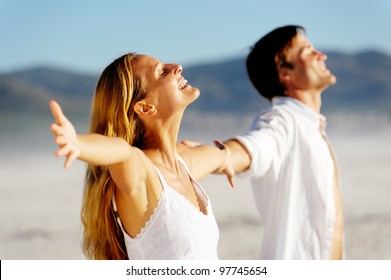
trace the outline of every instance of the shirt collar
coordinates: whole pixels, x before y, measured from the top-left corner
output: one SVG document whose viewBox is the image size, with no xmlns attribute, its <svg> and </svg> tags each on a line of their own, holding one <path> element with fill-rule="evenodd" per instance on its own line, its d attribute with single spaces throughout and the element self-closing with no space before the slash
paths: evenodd
<svg viewBox="0 0 391 280">
<path fill-rule="evenodd" d="M 300 101 L 294 98 L 286 96 L 277 96 L 272 99 L 272 104 L 275 105 L 282 105 L 286 104 L 287 105 L 291 108 L 293 109 L 301 115 L 316 128 L 320 130 L 322 132 L 324 132 L 326 127 L 326 117 L 323 115 L 314 111 L 314 110 Z"/>
</svg>

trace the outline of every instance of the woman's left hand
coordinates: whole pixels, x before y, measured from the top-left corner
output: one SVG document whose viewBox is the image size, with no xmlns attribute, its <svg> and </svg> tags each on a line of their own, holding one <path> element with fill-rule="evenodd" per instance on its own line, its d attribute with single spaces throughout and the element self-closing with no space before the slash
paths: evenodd
<svg viewBox="0 0 391 280">
<path fill-rule="evenodd" d="M 225 161 L 224 168 L 220 169 L 219 171 L 226 174 L 228 180 L 231 186 L 234 187 L 235 183 L 234 184 L 234 179 L 235 171 L 231 161 L 231 153 L 229 147 L 220 141 L 218 140 L 214 140 L 213 142 L 217 148 L 223 151 L 225 151 Z"/>
</svg>

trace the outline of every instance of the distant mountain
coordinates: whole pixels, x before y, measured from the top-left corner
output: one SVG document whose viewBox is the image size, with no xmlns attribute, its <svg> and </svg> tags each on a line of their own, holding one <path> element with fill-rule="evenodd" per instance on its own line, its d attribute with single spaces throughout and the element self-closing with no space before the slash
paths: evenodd
<svg viewBox="0 0 391 280">
<path fill-rule="evenodd" d="M 48 100 L 53 99 L 60 101 L 65 111 L 69 114 L 85 116 L 89 113 L 91 99 L 98 77 L 94 75 L 79 74 L 64 70 L 41 67 L 7 74 L 0 75 L 0 113 L 20 113 L 37 114 L 48 113 Z M 391 115 L 391 57 L 381 52 L 369 51 L 356 54 L 347 54 L 335 52 L 328 53 L 327 65 L 337 77 L 337 84 L 326 90 L 323 94 L 323 111 L 343 111 L 347 112 L 358 111 L 371 111 L 386 112 Z M 199 65 L 184 69 L 183 74 L 192 86 L 197 87 L 201 90 L 201 97 L 188 108 L 194 112 L 206 112 L 210 113 L 219 112 L 252 113 L 264 108 L 268 105 L 268 101 L 263 98 L 254 90 L 247 77 L 244 62 L 246 58 L 242 57 L 218 63 Z"/>
<path fill-rule="evenodd" d="M 59 69 L 41 67 L 0 75 L 0 113 L 18 113 L 39 114 L 43 112 L 47 113 L 49 100 L 54 99 L 59 100 L 66 111 L 75 114 L 87 115 L 89 110 L 89 106 L 93 92 L 97 79 L 97 77 L 91 75 L 79 74 Z"/>
</svg>

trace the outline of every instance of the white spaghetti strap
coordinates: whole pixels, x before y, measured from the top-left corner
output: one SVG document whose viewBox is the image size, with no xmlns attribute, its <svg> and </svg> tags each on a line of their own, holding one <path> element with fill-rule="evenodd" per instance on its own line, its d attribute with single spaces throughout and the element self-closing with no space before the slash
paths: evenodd
<svg viewBox="0 0 391 280">
<path fill-rule="evenodd" d="M 162 186 L 162 189 L 165 190 L 167 185 L 167 183 L 157 167 L 154 165 L 153 165 L 157 173 Z"/>
<path fill-rule="evenodd" d="M 186 164 L 182 158 L 178 155 L 177 154 L 177 158 L 179 162 L 181 162 L 182 165 L 190 176 L 191 178 L 191 174 Z"/>
<path fill-rule="evenodd" d="M 177 156 L 178 161 L 182 164 L 182 165 L 185 169 L 188 174 L 188 175 L 191 179 L 194 184 L 196 185 L 197 189 L 200 189 L 202 193 L 206 196 L 206 195 L 203 190 L 199 184 L 197 180 L 196 181 L 190 172 L 184 160 L 178 155 Z"/>
</svg>

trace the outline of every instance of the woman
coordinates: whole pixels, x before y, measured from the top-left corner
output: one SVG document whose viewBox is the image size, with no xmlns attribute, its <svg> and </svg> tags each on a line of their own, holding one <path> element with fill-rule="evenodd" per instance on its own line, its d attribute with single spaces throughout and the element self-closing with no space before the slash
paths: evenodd
<svg viewBox="0 0 391 280">
<path fill-rule="evenodd" d="M 51 129 L 55 137 L 55 143 L 59 145 L 56 156 L 66 156 L 65 168 L 69 167 L 76 158 L 88 163 L 81 216 L 84 227 L 83 250 L 88 258 L 97 259 L 217 259 L 218 230 L 209 199 L 196 181 L 213 172 L 226 173 L 232 185 L 233 170 L 228 160 L 227 151 L 221 143 L 217 143 L 220 149 L 206 145 L 190 148 L 177 143 L 177 138 L 183 113 L 187 106 L 199 97 L 199 90 L 189 85 L 182 75 L 182 66 L 175 64 L 165 64 L 151 56 L 129 53 L 115 60 L 103 71 L 98 81 L 93 101 L 90 130 L 90 135 L 77 135 L 73 126 L 63 114 L 61 108 L 55 101 L 51 101 L 50 105 L 56 124 L 52 124 Z"/>
</svg>

